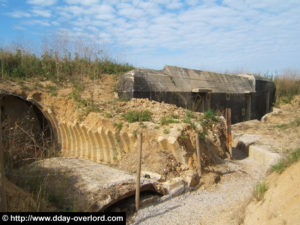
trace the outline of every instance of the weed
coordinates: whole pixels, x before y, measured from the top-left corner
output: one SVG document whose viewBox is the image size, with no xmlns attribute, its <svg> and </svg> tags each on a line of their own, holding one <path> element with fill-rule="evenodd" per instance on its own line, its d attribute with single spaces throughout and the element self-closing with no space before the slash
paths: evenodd
<svg viewBox="0 0 300 225">
<path fill-rule="evenodd" d="M 198 133 L 201 139 L 202 138 L 204 140 L 205 140 L 207 133 L 208 132 L 204 129 L 203 131 L 198 131 Z"/>
<path fill-rule="evenodd" d="M 57 90 L 58 90 L 56 86 L 49 85 L 45 85 L 47 86 L 45 87 L 48 92 L 49 92 L 51 96 L 57 96 Z"/>
<path fill-rule="evenodd" d="M 271 167 L 271 171 L 274 172 L 274 171 L 281 174 L 284 170 L 294 163 L 298 161 L 300 158 L 300 148 L 298 148 L 295 150 L 289 155 L 283 159 L 282 159 L 276 164 Z"/>
<path fill-rule="evenodd" d="M 151 121 L 152 119 L 152 115 L 151 117 L 152 113 L 150 111 L 146 110 L 144 111 L 134 111 L 128 112 L 124 115 L 125 121 L 126 119 L 129 123 L 145 121 Z"/>
<path fill-rule="evenodd" d="M 282 124 L 274 126 L 275 128 L 284 129 L 292 128 L 300 126 L 300 118 L 299 118 L 295 119 L 295 120 L 291 122 L 286 124 Z"/>
<path fill-rule="evenodd" d="M 117 123 L 114 124 L 114 125 L 117 129 L 118 132 L 120 132 L 123 126 L 123 123 L 121 122 Z"/>
<path fill-rule="evenodd" d="M 264 195 L 267 190 L 267 184 L 263 182 L 264 183 L 258 183 L 255 187 L 253 194 L 256 200 L 259 201 L 263 199 L 264 197 Z"/>
<path fill-rule="evenodd" d="M 184 134 L 183 134 L 179 136 L 179 140 L 183 140 L 181 141 L 185 140 L 188 140 L 189 138 L 189 136 Z"/>
<path fill-rule="evenodd" d="M 192 112 L 191 111 L 187 111 L 185 115 L 184 122 L 187 123 L 191 123 L 191 119 L 195 117 L 194 116 Z"/>
<path fill-rule="evenodd" d="M 111 113 L 109 113 L 105 112 L 104 115 L 104 117 L 108 118 L 112 118 L 113 117 Z"/>
<path fill-rule="evenodd" d="M 208 110 L 204 113 L 204 119 L 207 120 L 216 121 L 214 122 L 218 121 L 218 120 L 214 111 L 210 109 Z"/>
<path fill-rule="evenodd" d="M 164 129 L 163 133 L 165 134 L 169 134 L 170 132 L 171 131 L 167 128 L 165 129 Z"/>
<path fill-rule="evenodd" d="M 123 102 L 128 102 L 130 99 L 126 97 L 120 97 L 119 99 L 118 97 L 118 101 Z"/>
<path fill-rule="evenodd" d="M 139 122 L 139 126 L 142 128 L 146 128 L 147 127 L 143 122 Z"/>
<path fill-rule="evenodd" d="M 160 119 L 161 125 L 167 125 L 171 123 L 179 123 L 179 121 L 174 119 L 175 118 L 169 117 L 163 117 Z"/>
<path fill-rule="evenodd" d="M 134 130 L 133 133 L 133 135 L 136 139 L 138 131 L 139 130 Z"/>
<path fill-rule="evenodd" d="M 154 129 L 160 129 L 160 126 L 155 126 Z"/>
<path fill-rule="evenodd" d="M 37 82 L 35 82 L 34 85 L 34 89 L 42 89 L 43 87 L 43 85 L 41 83 Z"/>
</svg>

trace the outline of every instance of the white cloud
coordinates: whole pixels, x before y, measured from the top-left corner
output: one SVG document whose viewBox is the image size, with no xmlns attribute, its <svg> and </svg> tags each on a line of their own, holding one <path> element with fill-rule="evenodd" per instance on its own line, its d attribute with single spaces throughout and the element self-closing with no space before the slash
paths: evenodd
<svg viewBox="0 0 300 225">
<path fill-rule="evenodd" d="M 7 13 L 8 16 L 15 18 L 27 18 L 31 17 L 31 14 L 28 13 L 23 11 L 17 10 Z"/>
<path fill-rule="evenodd" d="M 41 6 L 51 6 L 55 4 L 56 4 L 57 0 L 27 0 L 28 4 L 36 5 Z"/>
<path fill-rule="evenodd" d="M 57 0 L 28 0 L 27 2 L 33 6 L 27 11 L 14 11 L 6 14 L 12 17 L 27 19 L 32 24 L 44 26 L 54 26 L 58 29 L 64 28 L 70 31 L 71 36 L 78 37 L 92 38 L 109 43 L 116 49 L 120 49 L 130 55 L 132 62 L 147 67 L 160 67 L 166 63 L 197 68 L 201 66 L 211 70 L 228 67 L 249 68 L 263 68 L 264 57 L 268 58 L 267 63 L 271 65 L 274 58 L 274 62 L 280 61 L 281 56 L 296 55 L 300 53 L 300 31 L 299 27 L 300 15 L 300 2 L 296 0 L 266 0 L 262 1 L 256 0 L 222 0 L 222 4 L 214 0 L 133 0 L 65 0 L 56 5 Z M 42 17 L 50 20 L 32 20 L 31 16 Z M 296 65 L 295 59 L 291 59 L 290 65 Z M 273 67 L 279 66 L 284 63 L 275 63 Z"/>
<path fill-rule="evenodd" d="M 32 14 L 36 16 L 42 16 L 40 17 L 50 18 L 51 16 L 51 12 L 48 10 L 36 8 L 33 8 L 32 10 Z"/>
<path fill-rule="evenodd" d="M 25 23 L 31 26 L 39 25 L 42 26 L 47 26 L 47 27 L 51 25 L 48 21 L 38 20 L 28 20 L 30 21 L 26 21 Z"/>
<path fill-rule="evenodd" d="M 99 3 L 99 0 L 65 0 L 66 3 L 69 4 L 75 5 L 76 4 L 87 6 L 91 6 Z"/>
</svg>

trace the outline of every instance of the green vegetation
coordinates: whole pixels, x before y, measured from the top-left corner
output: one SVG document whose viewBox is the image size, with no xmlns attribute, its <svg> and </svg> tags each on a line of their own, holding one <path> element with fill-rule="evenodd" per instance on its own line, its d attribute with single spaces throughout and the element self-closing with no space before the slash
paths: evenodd
<svg viewBox="0 0 300 225">
<path fill-rule="evenodd" d="M 169 134 L 170 132 L 171 131 L 167 128 L 165 129 L 164 129 L 163 133 L 165 134 Z"/>
<path fill-rule="evenodd" d="M 0 48 L 0 68 L 1 78 L 10 78 L 14 79 L 19 78 L 23 79 L 35 77 L 45 78 L 52 80 L 61 81 L 71 77 L 81 77 L 85 76 L 94 79 L 100 78 L 102 74 L 120 74 L 133 69 L 133 67 L 127 64 L 122 64 L 106 59 L 101 58 L 95 54 L 88 52 L 90 56 L 86 53 L 80 55 L 77 51 L 72 55 L 71 51 L 64 49 L 64 53 L 60 53 L 59 51 L 45 51 L 39 56 L 22 49 L 8 50 Z M 87 51 L 92 49 L 90 47 Z"/>
<path fill-rule="evenodd" d="M 218 117 L 217 119 L 215 112 L 213 110 L 209 109 L 209 110 L 205 112 L 203 117 L 200 122 L 201 122 L 202 125 L 205 129 L 210 128 L 218 121 Z"/>
<path fill-rule="evenodd" d="M 144 110 L 146 111 L 133 111 L 127 112 L 124 116 L 125 120 L 129 122 L 129 123 L 138 122 L 147 121 L 151 121 L 152 119 L 152 115 L 151 117 L 152 113 L 148 110 Z"/>
<path fill-rule="evenodd" d="M 196 118 L 195 117 L 191 111 L 187 111 L 185 115 L 184 122 L 185 123 L 186 123 L 190 124 L 193 129 L 197 130 L 195 123 L 192 121 L 192 118 Z"/>
<path fill-rule="evenodd" d="M 161 125 L 167 125 L 171 123 L 178 123 L 180 122 L 176 119 L 173 118 L 175 117 L 163 117 L 160 119 Z"/>
<path fill-rule="evenodd" d="M 133 136 L 136 137 L 137 137 L 138 131 L 139 130 L 134 130 L 133 132 Z"/>
<path fill-rule="evenodd" d="M 191 123 L 191 119 L 194 118 L 195 118 L 195 117 L 191 111 L 187 111 L 185 115 L 184 122 L 187 123 Z"/>
<path fill-rule="evenodd" d="M 300 94 L 300 78 L 299 74 L 289 71 L 284 74 L 276 77 L 275 76 L 274 81 L 276 88 L 276 104 L 277 106 L 281 104 L 282 103 L 291 103 L 292 100 L 294 96 Z"/>
<path fill-rule="evenodd" d="M 58 90 L 56 86 L 48 85 L 46 85 L 45 89 L 46 87 L 46 90 L 51 94 L 49 95 L 56 96 L 57 96 L 57 92 Z"/>
<path fill-rule="evenodd" d="M 300 125 L 300 118 L 298 118 L 293 121 L 289 123 L 285 124 L 276 125 L 275 128 L 285 129 L 299 127 Z"/>
<path fill-rule="evenodd" d="M 263 183 L 258 183 L 255 188 L 253 194 L 256 199 L 257 200 L 259 201 L 263 199 L 264 197 L 264 195 L 267 190 L 267 185 L 264 181 Z"/>
<path fill-rule="evenodd" d="M 300 148 L 298 148 L 295 150 L 289 155 L 283 159 L 281 160 L 276 164 L 271 167 L 271 171 L 274 172 L 281 173 L 287 168 L 294 163 L 298 161 L 299 161 L 300 157 Z"/>
<path fill-rule="evenodd" d="M 105 112 L 104 115 L 105 118 L 112 118 L 113 117 L 111 113 L 109 113 Z"/>
<path fill-rule="evenodd" d="M 121 122 L 117 123 L 114 123 L 114 125 L 117 129 L 119 133 L 120 132 L 123 126 L 123 123 Z"/>
</svg>

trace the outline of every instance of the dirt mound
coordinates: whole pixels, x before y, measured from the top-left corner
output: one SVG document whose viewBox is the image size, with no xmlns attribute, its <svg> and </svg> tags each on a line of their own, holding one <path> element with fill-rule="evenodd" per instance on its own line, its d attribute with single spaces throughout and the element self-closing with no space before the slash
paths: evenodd
<svg viewBox="0 0 300 225">
<path fill-rule="evenodd" d="M 243 224 L 248 225 L 256 224 L 265 225 L 274 224 L 291 225 L 298 224 L 300 220 L 300 210 L 299 212 L 300 204 L 300 188 L 300 178 L 299 180 L 300 172 L 300 161 L 285 170 L 282 174 L 273 173 L 267 177 L 266 182 L 268 189 L 265 194 L 263 200 L 259 201 L 254 201 L 248 205 L 246 212 L 245 223 Z"/>
</svg>

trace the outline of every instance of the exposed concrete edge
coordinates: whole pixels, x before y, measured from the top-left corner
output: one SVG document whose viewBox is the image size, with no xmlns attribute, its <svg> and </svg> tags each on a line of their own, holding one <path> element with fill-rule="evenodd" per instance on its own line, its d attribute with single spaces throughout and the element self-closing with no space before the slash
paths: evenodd
<svg viewBox="0 0 300 225">
<path fill-rule="evenodd" d="M 249 148 L 249 157 L 255 160 L 259 163 L 263 165 L 268 168 L 275 164 L 282 158 L 280 154 L 269 151 L 270 146 L 262 145 L 251 145 Z"/>
</svg>

